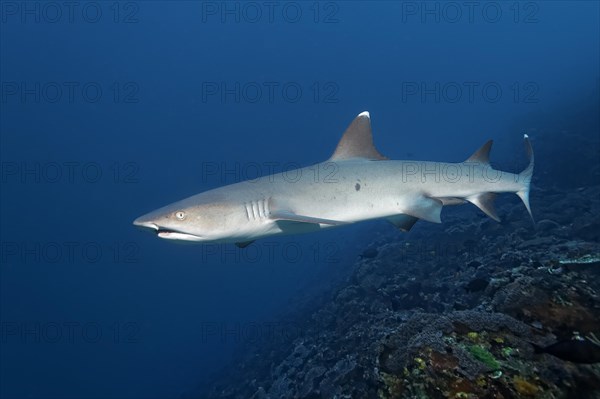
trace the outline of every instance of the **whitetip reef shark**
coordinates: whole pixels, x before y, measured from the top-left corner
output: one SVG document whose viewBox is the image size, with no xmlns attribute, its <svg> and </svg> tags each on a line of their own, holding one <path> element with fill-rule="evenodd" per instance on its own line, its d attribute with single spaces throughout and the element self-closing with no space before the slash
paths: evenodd
<svg viewBox="0 0 600 399">
<path fill-rule="evenodd" d="M 471 202 L 495 221 L 500 221 L 494 208 L 493 201 L 497 193 L 517 193 L 532 216 L 529 201 L 530 184 L 534 166 L 534 156 L 528 136 L 524 135 L 529 164 L 520 174 L 514 174 L 493 169 L 488 161 L 492 139 L 462 163 L 390 160 L 379 153 L 373 144 L 369 112 L 362 112 L 357 116 L 344 133 L 331 158 L 323 163 L 291 171 L 274 174 L 221 187 L 201 193 L 163 207 L 136 219 L 134 225 L 152 229 L 160 238 L 207 243 L 211 242 L 232 243 L 243 248 L 257 239 L 275 235 L 305 233 L 373 219 L 385 218 L 403 231 L 409 231 L 419 219 L 441 224 L 441 210 L 444 205 L 455 205 Z"/>
</svg>

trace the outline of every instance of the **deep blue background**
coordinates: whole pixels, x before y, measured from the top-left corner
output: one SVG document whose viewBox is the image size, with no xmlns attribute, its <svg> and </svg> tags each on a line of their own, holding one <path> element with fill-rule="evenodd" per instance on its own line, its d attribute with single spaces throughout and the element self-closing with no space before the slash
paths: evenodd
<svg viewBox="0 0 600 399">
<path fill-rule="evenodd" d="M 266 244 L 256 244 L 263 252 L 255 262 L 231 246 L 209 247 L 173 244 L 133 228 L 130 221 L 146 212 L 180 198 L 245 177 L 243 173 L 206 176 L 208 170 L 238 167 L 251 175 L 254 166 L 272 162 L 281 170 L 287 161 L 304 166 L 328 158 L 347 124 L 361 111 L 370 110 L 377 148 L 391 158 L 461 161 L 489 138 L 497 140 L 492 158 L 520 168 L 525 161 L 520 137 L 528 130 L 534 142 L 544 140 L 540 115 L 556 115 L 562 104 L 583 101 L 599 89 L 599 8 L 597 2 L 477 3 L 472 17 L 463 5 L 460 20 L 453 22 L 456 10 L 435 2 L 358 2 L 318 3 L 318 17 L 313 3 L 278 3 L 271 22 L 265 3 L 252 3 L 262 10 L 260 21 L 253 23 L 254 11 L 241 3 L 227 3 L 240 14 L 213 15 L 207 11 L 224 6 L 219 2 L 94 2 L 103 12 L 97 23 L 87 22 L 81 12 L 88 3 L 77 3 L 72 22 L 64 5 L 62 18 L 53 24 L 54 11 L 37 2 L 27 2 L 34 14 L 24 13 L 22 2 L 2 2 L 1 47 L 1 157 L 2 163 L 0 305 L 0 396 L 8 398 L 137 398 L 174 397 L 197 386 L 227 362 L 238 333 L 221 336 L 207 335 L 207 325 L 232 327 L 273 320 L 278 313 L 292 309 L 299 294 L 310 295 L 311 287 L 321 287 L 370 242 L 360 225 L 308 236 L 270 239 L 275 256 L 265 256 Z M 250 90 L 236 102 L 235 95 L 208 95 L 206 87 L 234 87 L 236 83 L 251 90 L 254 84 L 265 89 L 259 98 Z M 433 89 L 438 82 L 440 98 L 405 92 L 417 84 Z M 103 89 L 96 103 L 83 96 L 81 88 L 88 82 Z M 302 95 L 294 103 L 280 91 L 286 85 L 302 88 Z M 486 85 L 503 89 L 496 102 L 480 90 Z M 291 263 L 283 248 L 301 248 L 300 261 Z M 51 103 L 53 81 L 64 89 L 62 97 Z M 40 99 L 18 91 L 40 84 Z M 82 330 L 85 325 L 101 329 L 98 341 Z M 79 85 L 71 102 L 65 81 Z M 266 84 L 278 85 L 271 102 Z M 83 250 L 100 249 L 99 261 Z M 96 183 L 89 180 L 97 169 L 103 174 Z M 466 82 L 476 86 L 471 102 Z M 69 177 L 66 162 L 72 163 L 76 175 Z M 72 339 L 65 325 L 75 325 Z M 53 325 L 61 336 L 53 340 Z M 293 23 L 298 7 L 303 14 Z M 85 9 L 93 19 L 94 7 Z M 494 23 L 497 8 L 503 12 Z M 464 90 L 457 99 L 455 87 Z M 63 175 L 52 180 L 56 169 Z M 421 13 L 427 6 L 434 14 Z"/>
</svg>

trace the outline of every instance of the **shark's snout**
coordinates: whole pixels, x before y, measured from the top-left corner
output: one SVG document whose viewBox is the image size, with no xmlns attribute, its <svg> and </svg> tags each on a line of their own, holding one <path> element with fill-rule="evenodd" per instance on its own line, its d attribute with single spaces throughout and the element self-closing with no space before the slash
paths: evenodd
<svg viewBox="0 0 600 399">
<path fill-rule="evenodd" d="M 161 218 L 155 211 L 137 218 L 133 222 L 134 225 L 145 229 L 149 229 L 156 233 L 161 238 L 173 240 L 190 241 L 202 241 L 203 237 L 199 235 L 186 232 L 177 228 L 165 226 L 160 222 Z"/>
<path fill-rule="evenodd" d="M 133 221 L 133 225 L 145 228 L 153 229 L 158 231 L 159 230 L 159 226 L 150 219 L 145 216 L 141 216 Z"/>
</svg>

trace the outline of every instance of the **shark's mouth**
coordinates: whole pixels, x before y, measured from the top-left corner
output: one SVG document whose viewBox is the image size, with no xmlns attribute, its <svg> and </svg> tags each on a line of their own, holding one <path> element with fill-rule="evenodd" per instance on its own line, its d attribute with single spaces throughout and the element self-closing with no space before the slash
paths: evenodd
<svg viewBox="0 0 600 399">
<path fill-rule="evenodd" d="M 156 234 L 161 238 L 174 240 L 193 241 L 203 241 L 203 238 L 199 236 L 187 233 L 161 228 L 156 229 Z"/>
<path fill-rule="evenodd" d="M 170 229 L 160 226 L 153 222 L 144 220 L 143 218 L 139 218 L 134 221 L 134 225 L 154 230 L 157 235 L 161 238 L 174 240 L 191 241 L 205 241 L 206 239 L 200 236 L 180 231 Z"/>
</svg>

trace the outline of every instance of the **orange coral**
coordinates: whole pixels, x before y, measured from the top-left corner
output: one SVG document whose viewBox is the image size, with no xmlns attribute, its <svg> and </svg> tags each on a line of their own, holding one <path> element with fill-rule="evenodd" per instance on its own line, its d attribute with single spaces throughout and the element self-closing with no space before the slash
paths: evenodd
<svg viewBox="0 0 600 399">
<path fill-rule="evenodd" d="M 518 376 L 513 377 L 513 385 L 519 394 L 525 396 L 529 396 L 531 397 L 536 396 L 539 391 L 539 387 Z"/>
</svg>

